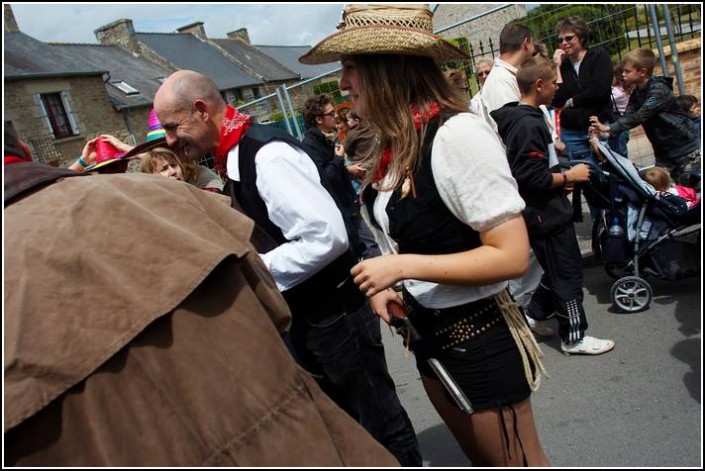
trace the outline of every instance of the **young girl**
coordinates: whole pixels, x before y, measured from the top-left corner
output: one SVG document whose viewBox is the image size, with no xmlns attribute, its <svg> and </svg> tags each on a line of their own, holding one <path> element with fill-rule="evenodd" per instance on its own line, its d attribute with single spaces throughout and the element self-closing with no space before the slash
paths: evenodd
<svg viewBox="0 0 705 471">
<path fill-rule="evenodd" d="M 363 200 L 389 244 L 385 256 L 364 260 L 351 270 L 358 287 L 369 296 L 373 311 L 388 323 L 391 304 L 403 304 L 391 287 L 400 283 L 409 317 L 425 341 L 411 345 L 429 398 L 474 466 L 545 466 L 549 464 L 538 438 L 529 396 L 538 385 L 541 354 L 517 306 L 506 290 L 508 279 L 519 277 L 527 270 L 529 246 L 526 229 L 521 213 L 524 207 L 498 137 L 482 119 L 469 113 L 465 104 L 448 83 L 436 62 L 468 59 L 464 53 L 432 33 L 431 13 L 427 6 L 347 6 L 341 31 L 319 43 L 299 61 L 312 64 L 342 60 L 341 89 L 349 92 L 359 113 L 380 131 L 380 140 L 373 149 Z M 427 358 L 439 359 L 472 403 L 475 412 L 468 416 L 457 407 L 426 362 Z"/>
<path fill-rule="evenodd" d="M 623 70 L 623 63 L 620 61 L 613 66 L 613 75 L 611 92 L 612 96 L 612 110 L 613 122 L 615 121 L 625 113 L 629 100 L 629 96 L 631 92 L 631 88 L 626 85 L 622 76 Z M 624 157 L 628 157 L 628 152 L 629 130 L 625 130 L 613 136 L 609 136 L 608 143 L 609 147 L 616 152 Z"/>
<path fill-rule="evenodd" d="M 223 183 L 219 176 L 212 170 L 195 162 L 182 162 L 173 151 L 165 148 L 157 148 L 146 153 L 142 158 L 141 168 L 143 172 L 157 174 L 189 183 L 205 190 L 217 193 L 221 193 L 223 188 Z"/>
</svg>

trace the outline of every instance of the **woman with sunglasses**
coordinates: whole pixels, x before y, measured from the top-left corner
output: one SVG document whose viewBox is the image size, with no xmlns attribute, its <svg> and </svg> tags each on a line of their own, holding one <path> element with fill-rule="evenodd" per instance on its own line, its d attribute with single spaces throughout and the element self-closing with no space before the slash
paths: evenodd
<svg viewBox="0 0 705 471">
<path fill-rule="evenodd" d="M 569 16 L 559 21 L 556 27 L 559 48 L 554 52 L 554 60 L 559 67 L 558 80 L 560 86 L 554 97 L 553 106 L 561 110 L 560 121 L 560 135 L 567 148 L 568 155 L 571 160 L 586 160 L 595 161 L 589 143 L 590 116 L 608 118 L 611 105 L 612 63 L 608 52 L 603 49 L 588 49 L 589 28 L 585 20 L 577 16 Z M 576 194 L 573 201 L 577 219 L 581 218 L 582 212 L 579 205 L 580 197 Z M 594 220 L 597 210 L 590 208 Z"/>
</svg>

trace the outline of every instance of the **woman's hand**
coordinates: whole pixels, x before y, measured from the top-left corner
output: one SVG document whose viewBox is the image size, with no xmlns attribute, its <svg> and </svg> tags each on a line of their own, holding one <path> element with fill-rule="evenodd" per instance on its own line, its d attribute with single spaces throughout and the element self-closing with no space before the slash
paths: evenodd
<svg viewBox="0 0 705 471">
<path fill-rule="evenodd" d="M 555 64 L 560 67 L 561 64 L 566 54 L 564 50 L 559 48 L 554 51 L 553 59 Z"/>
<path fill-rule="evenodd" d="M 127 145 L 129 144 L 124 143 L 117 138 L 111 135 L 104 134 L 100 136 L 118 150 L 125 153 L 132 150 L 133 146 Z"/>
<path fill-rule="evenodd" d="M 386 255 L 365 260 L 359 263 L 352 268 L 351 273 L 354 278 L 354 282 L 358 285 L 360 290 L 365 293 L 369 298 L 391 286 L 398 281 L 404 279 L 403 270 L 401 266 L 401 257 L 397 255 Z"/>
<path fill-rule="evenodd" d="M 367 169 L 358 164 L 353 164 L 347 167 L 347 169 L 348 173 L 357 178 L 363 178 L 367 172 Z"/>
<path fill-rule="evenodd" d="M 98 137 L 95 138 L 88 141 L 87 142 L 82 150 L 81 158 L 86 164 L 90 165 L 95 163 L 97 155 L 96 148 Z"/>
<path fill-rule="evenodd" d="M 391 315 L 389 312 L 388 307 L 389 303 L 395 303 L 402 306 L 402 301 L 397 293 L 391 289 L 387 289 L 371 297 L 369 301 L 372 312 L 376 315 L 383 319 L 385 323 L 389 324 Z"/>
</svg>

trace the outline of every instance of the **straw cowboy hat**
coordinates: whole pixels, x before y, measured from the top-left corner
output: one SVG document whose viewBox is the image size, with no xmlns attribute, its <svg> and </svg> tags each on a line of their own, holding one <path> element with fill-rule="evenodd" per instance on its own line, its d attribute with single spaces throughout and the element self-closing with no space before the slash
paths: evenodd
<svg viewBox="0 0 705 471">
<path fill-rule="evenodd" d="M 433 14 L 427 5 L 410 4 L 390 5 L 348 5 L 343 12 L 342 22 L 338 27 L 341 31 L 324 39 L 298 60 L 304 64 L 322 64 L 340 60 L 341 56 L 367 54 L 400 54 L 432 57 L 438 62 L 469 59 L 468 55 L 439 36 L 433 34 L 432 18 Z"/>
</svg>

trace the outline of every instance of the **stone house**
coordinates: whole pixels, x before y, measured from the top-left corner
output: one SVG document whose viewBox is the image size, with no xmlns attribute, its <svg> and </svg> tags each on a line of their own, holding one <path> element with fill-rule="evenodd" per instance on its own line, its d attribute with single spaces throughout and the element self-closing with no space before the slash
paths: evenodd
<svg viewBox="0 0 705 471">
<path fill-rule="evenodd" d="M 508 4 L 502 9 L 496 4 L 456 3 L 452 4 L 441 3 L 436 6 L 434 12 L 434 28 L 438 30 L 468 19 L 484 14 L 486 15 L 443 32 L 441 36 L 447 39 L 466 37 L 473 48 L 473 57 L 475 61 L 482 57 L 494 58 L 492 52 L 489 48 L 489 40 L 491 39 L 496 50 L 494 55 L 498 54 L 500 32 L 505 25 L 513 20 L 526 16 L 527 12 L 526 4 Z M 480 49 L 480 43 L 482 43 L 484 54 Z M 486 13 L 493 9 L 498 9 L 491 13 Z"/>
<path fill-rule="evenodd" d="M 6 15 L 4 34 L 4 126 L 11 128 L 30 145 L 34 158 L 54 165 L 68 165 L 81 153 L 86 141 L 102 133 L 112 134 L 124 141 L 133 143 L 143 140 L 146 135 L 147 116 L 156 91 L 164 77 L 175 71 L 133 56 L 120 47 L 82 44 L 70 45 L 66 44 L 54 45 L 43 43 L 17 30 L 7 19 L 13 17 Z"/>
<path fill-rule="evenodd" d="M 207 39 L 202 21 L 179 28 L 178 33 L 139 33 L 134 31 L 131 20 L 121 19 L 97 29 L 95 34 L 101 44 L 47 44 L 30 37 L 19 30 L 10 5 L 4 6 L 4 95 L 5 127 L 14 129 L 22 139 L 29 143 L 35 159 L 57 165 L 67 165 L 79 155 L 86 141 L 102 133 L 111 133 L 127 143 L 142 142 L 146 135 L 146 124 L 156 91 L 166 77 L 178 69 L 196 70 L 214 79 L 226 101 L 233 104 L 247 102 L 272 93 L 281 85 L 290 85 L 335 68 L 335 64 L 322 67 L 297 64 L 296 58 L 309 50 L 309 46 L 291 47 L 265 46 L 268 51 L 289 50 L 289 54 L 278 53 L 297 65 L 295 71 L 250 43 L 247 31 L 243 29 L 228 33 L 228 39 Z M 272 101 L 246 109 L 257 121 L 266 120 L 278 107 Z M 294 97 L 306 87 L 298 87 L 291 93 Z"/>
</svg>

